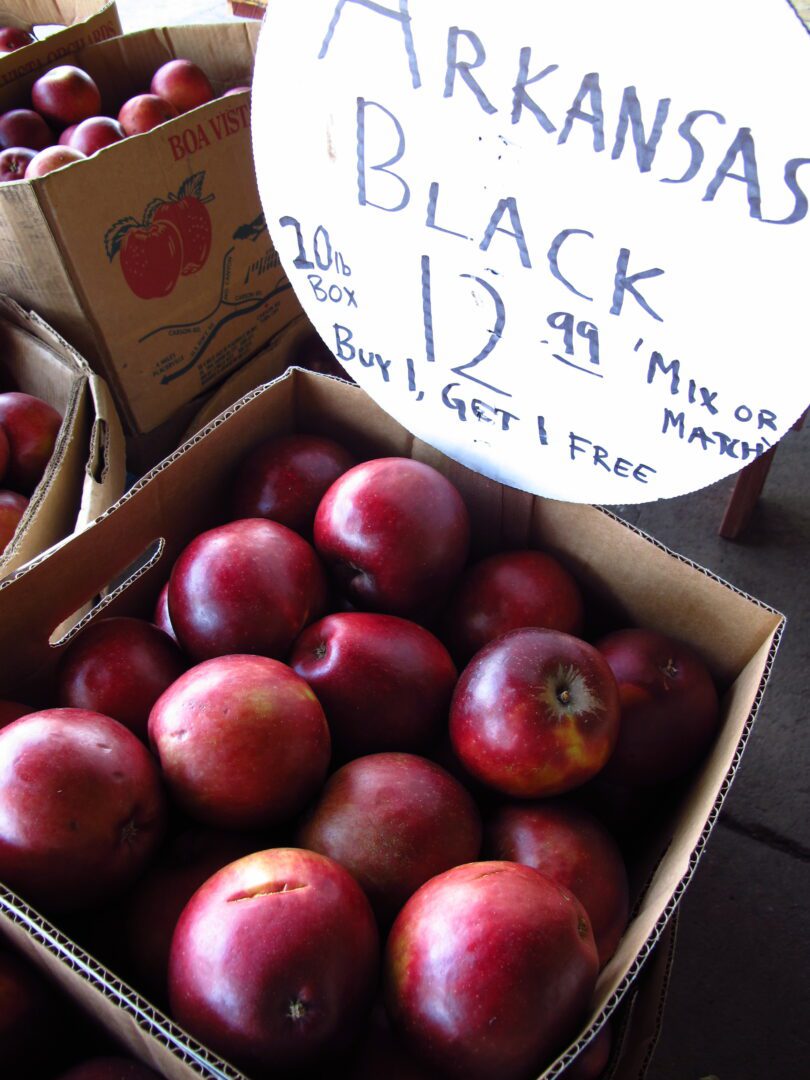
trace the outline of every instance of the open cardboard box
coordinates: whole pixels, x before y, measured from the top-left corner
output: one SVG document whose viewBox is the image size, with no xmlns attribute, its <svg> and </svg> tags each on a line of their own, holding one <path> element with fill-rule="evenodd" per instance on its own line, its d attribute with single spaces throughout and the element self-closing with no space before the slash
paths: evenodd
<svg viewBox="0 0 810 1080">
<path fill-rule="evenodd" d="M 213 100 L 142 135 L 131 137 L 44 177 L 0 184 L 0 289 L 40 312 L 108 381 L 128 438 L 136 445 L 201 395 L 209 392 L 301 311 L 267 232 L 252 165 L 249 92 Z M 86 69 L 100 86 L 103 111 L 114 116 L 126 99 L 148 89 L 154 70 L 172 58 L 185 57 L 199 64 L 208 74 L 216 93 L 250 84 L 259 25 L 250 21 L 147 30 L 106 41 L 76 53 L 71 61 Z M 0 110 L 28 104 L 33 76 L 0 90 Z M 189 262 L 176 215 L 179 204 L 193 211 L 195 246 L 188 239 Z M 160 445 L 149 444 L 150 464 L 177 444 Z M 211 221 L 210 246 L 205 240 L 207 219 Z"/>
<path fill-rule="evenodd" d="M 92 372 L 80 356 L 35 314 L 28 314 L 8 298 L 0 297 L 0 391 L 17 390 L 44 399 L 64 416 L 51 459 L 6 550 L 0 553 L 0 577 L 10 574 L 95 519 L 123 493 L 125 485 L 125 457 L 123 433 L 105 382 Z"/>
<path fill-rule="evenodd" d="M 103 41 L 121 34 L 122 28 L 115 1 L 103 4 L 98 0 L 0 0 L 0 25 L 34 29 L 35 42 L 0 57 L 0 88 L 4 88 L 27 76 L 35 75 L 58 63 L 68 63 L 75 52 L 86 46 Z M 37 28 L 50 29 L 56 26 L 63 28 L 46 33 L 37 32 Z"/>
<path fill-rule="evenodd" d="M 300 430 L 338 438 L 361 456 L 408 455 L 435 465 L 457 485 L 470 509 L 476 555 L 499 548 L 534 546 L 553 552 L 575 573 L 593 603 L 610 611 L 616 625 L 645 625 L 689 641 L 705 658 L 723 693 L 722 727 L 709 756 L 678 796 L 658 830 L 639 850 L 630 868 L 635 900 L 634 916 L 615 956 L 601 973 L 589 1018 L 577 1039 L 542 1075 L 555 1078 L 614 1011 L 638 993 L 620 1039 L 613 1076 L 625 1080 L 642 1076 L 652 1050 L 671 949 L 667 928 L 710 834 L 738 764 L 765 687 L 784 620 L 779 613 L 740 592 L 598 508 L 541 499 L 482 478 L 415 439 L 356 387 L 294 368 L 279 379 L 246 395 L 137 483 L 108 513 L 41 562 L 0 586 L 0 693 L 36 700 L 73 634 L 52 643 L 56 628 L 111 583 L 123 582 L 109 590 L 91 615 L 138 614 L 148 617 L 176 556 L 196 533 L 219 522 L 235 465 L 249 449 L 272 434 Z M 184 1035 L 167 1019 L 12 894 L 0 888 L 0 927 L 82 999 L 136 1054 L 170 1078 L 239 1076 L 234 1070 Z M 644 965 L 662 937 L 668 942 Z"/>
</svg>

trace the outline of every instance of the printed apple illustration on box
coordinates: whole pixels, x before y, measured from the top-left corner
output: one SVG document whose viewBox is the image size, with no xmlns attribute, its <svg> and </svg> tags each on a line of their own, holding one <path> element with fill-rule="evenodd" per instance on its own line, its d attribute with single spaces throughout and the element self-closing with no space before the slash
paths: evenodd
<svg viewBox="0 0 810 1080">
<path fill-rule="evenodd" d="M 123 276 L 132 293 L 142 299 L 163 298 L 172 292 L 181 276 L 187 276 L 200 270 L 207 260 L 211 248 L 212 226 L 207 204 L 215 198 L 213 194 L 203 194 L 205 171 L 200 171 L 185 179 L 176 193 L 171 193 L 165 198 L 156 198 L 147 205 L 141 221 L 132 216 L 120 219 L 105 233 L 104 244 L 110 263 L 118 257 Z"/>
</svg>

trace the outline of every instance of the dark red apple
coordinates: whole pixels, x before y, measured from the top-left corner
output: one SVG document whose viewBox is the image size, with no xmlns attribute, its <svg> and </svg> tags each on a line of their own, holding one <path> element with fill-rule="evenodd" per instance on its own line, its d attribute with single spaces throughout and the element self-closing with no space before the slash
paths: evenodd
<svg viewBox="0 0 810 1080">
<path fill-rule="evenodd" d="M 317 511 L 314 528 L 314 544 L 332 572 L 342 594 L 355 607 L 415 619 L 439 608 L 464 566 L 469 544 L 469 516 L 457 488 L 433 467 L 412 459 L 394 457 L 370 460 L 350 469 L 329 488 Z"/>
<path fill-rule="evenodd" d="M 250 834 L 193 827 L 187 827 L 172 837 L 164 846 L 156 859 L 135 884 L 126 899 L 119 932 L 125 940 L 126 950 L 133 973 L 133 979 L 141 992 L 160 1005 L 166 1002 L 169 955 L 174 929 L 182 911 L 193 894 L 207 879 L 224 866 L 266 845 Z"/>
<path fill-rule="evenodd" d="M 574 894 L 588 912 L 602 967 L 615 951 L 628 922 L 629 908 L 629 891 L 626 867 L 616 841 L 595 817 L 577 805 L 562 799 L 527 804 L 501 805 L 486 822 L 484 854 L 487 858 L 523 863 L 541 872 Z"/>
<path fill-rule="evenodd" d="M 0 152 L 0 182 L 5 182 L 24 179 L 27 167 L 36 155 L 36 151 L 22 147 L 8 147 Z"/>
<path fill-rule="evenodd" d="M 0 555 L 4 551 L 11 541 L 26 510 L 29 502 L 28 498 L 15 492 L 0 489 Z"/>
<path fill-rule="evenodd" d="M 339 378 L 351 383 L 355 381 L 340 363 L 320 336 L 316 333 L 311 333 L 300 343 L 293 357 L 292 363 L 307 370 Z"/>
<path fill-rule="evenodd" d="M 231 655 L 215 658 L 193 667 L 172 684 L 156 702 L 149 719 L 149 738 L 159 758 L 162 774 L 176 802 L 196 820 L 216 826 L 236 828 L 264 827 L 289 819 L 302 809 L 324 783 L 329 763 L 330 737 L 324 713 L 309 685 L 286 665 L 262 656 Z"/>
<path fill-rule="evenodd" d="M 13 26 L 0 26 L 0 53 L 6 54 L 17 50 L 30 44 L 34 43 L 36 39 L 30 29 Z"/>
<path fill-rule="evenodd" d="M 460 664 L 466 664 L 472 656 L 492 640 L 511 630 L 530 626 L 554 629 L 577 636 L 581 633 L 583 618 L 583 602 L 579 587 L 572 575 L 552 556 L 538 551 L 522 550 L 495 554 L 466 569 L 454 594 L 446 616 L 446 638 L 451 652 Z"/>
<path fill-rule="evenodd" d="M 95 116 L 86 119 L 77 124 L 68 138 L 67 145 L 89 156 L 106 147 L 125 138 L 125 133 L 121 124 L 116 120 L 106 116 Z"/>
<path fill-rule="evenodd" d="M 143 744 L 127 729 L 108 717 L 80 709 L 47 709 L 22 717 L 0 731 L 0 879 L 35 904 L 42 904 L 47 910 L 67 910 L 102 902 L 131 883 L 141 873 L 161 838 L 165 814 L 164 799 L 155 763 Z"/>
<path fill-rule="evenodd" d="M 54 143 L 54 135 L 46 122 L 38 112 L 30 109 L 21 108 L 9 110 L 0 116 L 0 148 L 19 147 L 40 151 Z"/>
<path fill-rule="evenodd" d="M 214 92 L 208 77 L 198 65 L 187 59 L 176 59 L 163 64 L 154 74 L 150 86 L 151 93 L 163 98 L 171 103 L 180 114 L 186 112 L 213 99 Z"/>
<path fill-rule="evenodd" d="M 177 116 L 179 112 L 172 104 L 164 99 L 153 94 L 141 94 L 135 96 L 124 103 L 119 111 L 117 119 L 127 136 L 145 133 Z"/>
<path fill-rule="evenodd" d="M 65 166 L 84 159 L 85 155 L 72 147 L 55 145 L 49 147 L 37 153 L 27 166 L 24 178 L 30 180 L 44 176 Z"/>
<path fill-rule="evenodd" d="M 10 458 L 5 480 L 8 487 L 27 495 L 32 492 L 42 477 L 52 454 L 62 421 L 60 413 L 51 405 L 35 396 L 15 391 L 0 393 L 0 421 L 8 438 L 10 449 Z"/>
<path fill-rule="evenodd" d="M 392 1030 L 382 1006 L 378 1006 L 373 1011 L 369 1022 L 365 1026 L 356 1046 L 352 1051 L 345 1070 L 339 1073 L 341 1080 L 442 1080 L 441 1075 L 426 1066 L 411 1054 L 397 1034 Z"/>
<path fill-rule="evenodd" d="M 47 119 L 61 127 L 80 122 L 85 119 L 99 114 L 101 109 L 101 95 L 96 83 L 87 72 L 73 65 L 61 65 L 51 69 L 37 79 L 31 88 L 31 98 L 34 109 Z"/>
<path fill-rule="evenodd" d="M 168 580 L 161 589 L 156 602 L 152 620 L 154 625 L 160 629 L 165 633 L 177 644 L 177 639 L 171 621 L 168 608 Z"/>
<path fill-rule="evenodd" d="M 134 1059 L 115 1057 L 93 1058 L 76 1066 L 59 1076 L 56 1080 L 159 1080 L 159 1074 Z"/>
<path fill-rule="evenodd" d="M 616 745 L 619 723 L 619 697 L 615 679 L 605 659 L 594 647 L 576 637 L 553 630 L 524 627 L 497 638 L 476 655 L 459 678 L 450 708 L 450 738 L 460 762 L 472 775 L 500 792 L 526 799 L 560 794 L 584 783 L 603 768 Z"/>
<path fill-rule="evenodd" d="M 446 649 L 434 635 L 417 624 L 399 617 L 369 613 L 348 612 L 330 615 L 307 627 L 297 640 L 290 657 L 290 665 L 311 685 L 326 713 L 336 752 L 343 759 L 386 750 L 414 751 L 425 750 L 437 741 L 445 727 L 450 701 L 458 673 Z"/>
<path fill-rule="evenodd" d="M 321 499 L 333 482 L 355 464 L 355 458 L 335 441 L 317 436 L 295 434 L 275 437 L 259 444 L 238 465 L 233 477 L 230 514 L 235 518 L 261 517 L 278 522 L 307 537 L 311 536 L 314 517 Z"/>
<path fill-rule="evenodd" d="M 396 919 L 387 942 L 384 969 L 386 1007 L 393 1024 L 414 1051 L 450 1077 L 466 1080 L 524 1080 L 542 1070 L 576 1032 L 585 1015 L 595 984 L 599 961 L 589 921 L 583 907 L 571 893 L 532 869 L 511 862 L 491 861 L 459 866 L 430 880 L 411 897 Z"/>
<path fill-rule="evenodd" d="M 720 716 L 717 691 L 707 666 L 691 647 L 666 635 L 646 629 L 626 629 L 610 634 L 596 644 L 611 668 L 618 684 L 621 706 L 621 720 L 618 743 L 604 774 L 606 781 L 625 785 L 649 787 L 674 780 L 696 765 L 706 753 L 718 729 Z"/>
<path fill-rule="evenodd" d="M 566 1080 L 599 1080 L 605 1071 L 609 1062 L 613 1041 L 613 1032 L 611 1023 L 607 1021 L 574 1060 L 560 1075 Z"/>
<path fill-rule="evenodd" d="M 0 943 L 0 1075 L 7 1079 L 51 1075 L 53 1048 L 51 1040 L 42 1038 L 43 1031 L 58 1031 L 60 1014 L 63 1005 L 54 989 L 41 972 L 23 956 L 11 951 L 7 945 Z"/>
<path fill-rule="evenodd" d="M 241 519 L 200 534 L 183 550 L 173 567 L 169 583 L 168 600 L 170 619 L 181 647 L 196 661 L 231 653 L 254 653 L 277 658 L 284 657 L 304 627 L 322 615 L 326 604 L 326 581 L 322 567 L 313 547 L 293 531 L 280 524 L 261 519 Z"/>
<path fill-rule="evenodd" d="M 57 141 L 57 144 L 66 146 L 70 145 L 70 140 L 73 134 L 79 126 L 78 124 L 72 124 L 65 128 L 61 133 Z"/>
<path fill-rule="evenodd" d="M 60 662 L 57 677 L 57 703 L 61 706 L 91 710 L 112 717 L 146 742 L 150 710 L 161 694 L 186 670 L 187 664 L 175 643 L 162 631 L 145 620 L 129 617 L 113 617 L 90 622 L 71 643 Z"/>
<path fill-rule="evenodd" d="M 351 872 L 366 893 L 381 926 L 389 925 L 406 900 L 428 879 L 452 867 L 478 858 L 481 845 L 481 820 L 471 796 L 454 778 L 434 763 L 412 754 L 384 753 L 354 759 L 336 772 L 329 781 L 297 833 L 298 844 L 333 858 Z"/>
<path fill-rule="evenodd" d="M 333 1054 L 351 1042 L 370 1010 L 376 987 L 379 949 L 378 933 L 368 901 L 350 874 L 331 859 L 305 850 L 284 848 L 254 853 L 220 870 L 195 893 L 180 917 L 171 948 L 169 981 L 172 1015 L 184 1028 L 251 1075 L 300 1068 L 320 1062 L 328 1070 Z"/>
</svg>

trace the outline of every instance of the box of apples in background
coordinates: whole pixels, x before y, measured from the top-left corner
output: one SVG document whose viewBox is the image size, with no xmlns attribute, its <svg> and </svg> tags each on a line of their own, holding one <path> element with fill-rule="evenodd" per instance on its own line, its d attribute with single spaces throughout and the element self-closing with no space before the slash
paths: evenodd
<svg viewBox="0 0 810 1080">
<path fill-rule="evenodd" d="M 125 450 L 122 430 L 106 385 L 64 340 L 34 314 L 26 313 L 10 299 L 0 296 L 0 577 L 5 577 L 99 516 L 123 493 L 125 482 Z"/>
<path fill-rule="evenodd" d="M 783 617 L 596 508 L 543 500 L 487 480 L 433 451 L 347 383 L 296 369 L 243 397 L 139 482 L 101 520 L 0 589 L 1 693 L 26 713 L 0 732 L 0 808 L 18 843 L 0 844 L 1 928 L 78 996 L 136 1054 L 168 1077 L 268 1076 L 293 1065 L 358 1080 L 408 1067 L 414 1076 L 479 1078 L 596 1077 L 609 1061 L 614 1077 L 639 1078 L 649 1058 L 667 954 L 655 953 L 708 839 L 755 717 L 782 629 Z M 34 786 L 44 790 L 33 829 L 17 794 L 20 760 Z M 105 600 L 68 635 L 52 645 L 54 630 L 100 593 Z M 654 980 L 621 1029 L 610 1028 L 646 976 Z M 60 807 L 48 803 L 48 787 L 62 791 Z M 383 972 L 384 1004 L 376 1000 L 378 971 Z"/>
<path fill-rule="evenodd" d="M 0 88 L 7 87 L 19 79 L 50 67 L 57 63 L 65 63 L 78 50 L 121 34 L 122 28 L 115 2 L 101 4 L 96 0 L 4 0 L 0 12 Z"/>
<path fill-rule="evenodd" d="M 208 393 L 300 311 L 266 229 L 253 171 L 250 134 L 250 85 L 258 24 L 237 22 L 148 30 L 107 41 L 75 53 L 69 61 L 0 90 L 0 140 L 9 159 L 21 156 L 9 144 L 27 145 L 24 180 L 0 183 L 0 287 L 47 319 L 108 381 L 128 437 L 133 467 L 139 470 L 165 453 Z M 20 160 L 9 164 L 20 176 Z"/>
</svg>

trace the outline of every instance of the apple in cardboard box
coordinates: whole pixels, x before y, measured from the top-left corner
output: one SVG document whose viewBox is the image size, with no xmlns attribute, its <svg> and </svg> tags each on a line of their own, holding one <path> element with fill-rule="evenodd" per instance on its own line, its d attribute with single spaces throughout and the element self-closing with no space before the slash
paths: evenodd
<svg viewBox="0 0 810 1080">
<path fill-rule="evenodd" d="M 50 127 L 37 111 L 25 108 L 11 109 L 0 116 L 0 147 L 6 148 L 15 147 L 27 148 L 36 151 L 44 149 L 53 143 L 54 137 Z"/>
<path fill-rule="evenodd" d="M 150 88 L 151 93 L 171 103 L 178 113 L 184 113 L 213 99 L 214 93 L 211 83 L 204 71 L 199 66 L 188 59 L 178 58 L 163 64 L 153 75 Z"/>
<path fill-rule="evenodd" d="M 31 89 L 31 100 L 34 108 L 41 116 L 61 127 L 80 122 L 101 113 L 101 95 L 96 83 L 87 72 L 73 65 L 60 65 L 47 71 L 35 81 Z"/>
<path fill-rule="evenodd" d="M 168 985 L 173 1015 L 182 1026 L 251 1075 L 301 1068 L 325 1060 L 351 1043 L 370 1010 L 377 983 L 380 938 L 368 900 L 347 870 L 327 857 L 300 849 L 283 848 L 256 852 L 219 870 L 195 893 L 181 915 L 172 942 Z"/>
<path fill-rule="evenodd" d="M 401 753 L 385 753 L 356 758 L 334 773 L 296 834 L 299 845 L 329 856 L 349 870 L 365 891 L 381 927 L 388 927 L 407 899 L 430 878 L 454 866 L 477 859 L 481 848 L 481 818 L 470 795 L 449 773 L 423 757 Z"/>
<path fill-rule="evenodd" d="M 106 147 L 125 138 L 125 132 L 122 126 L 118 121 L 106 116 L 92 116 L 71 127 L 66 143 L 62 143 L 62 136 L 59 141 L 63 145 L 67 145 L 89 156 Z"/>
<path fill-rule="evenodd" d="M 37 397 L 19 391 L 8 391 L 0 394 L 0 420 L 9 442 L 10 456 L 4 483 L 21 494 L 30 495 L 43 475 L 51 456 L 62 422 L 62 417 L 54 407 Z"/>
<path fill-rule="evenodd" d="M 16 531 L 17 527 L 25 512 L 29 502 L 28 498 L 15 492 L 0 489 L 0 553 L 6 548 L 11 541 Z"/>
<path fill-rule="evenodd" d="M 124 102 L 118 113 L 117 120 L 127 136 L 142 134 L 179 115 L 177 109 L 169 102 L 154 94 L 138 94 Z"/>
<path fill-rule="evenodd" d="M 0 152 L 0 182 L 4 182 L 24 179 L 28 166 L 36 155 L 36 151 L 22 147 L 10 146 Z"/>
<path fill-rule="evenodd" d="M 512 862 L 490 861 L 459 866 L 431 879 L 412 896 L 398 916 L 387 941 L 384 965 L 385 1001 L 391 1021 L 407 1045 L 431 1064 L 460 1080 L 526 1080 L 562 1049 L 583 1018 L 595 985 L 598 968 L 596 948 L 587 915 L 577 899 L 554 882 L 530 868 Z"/>
</svg>

